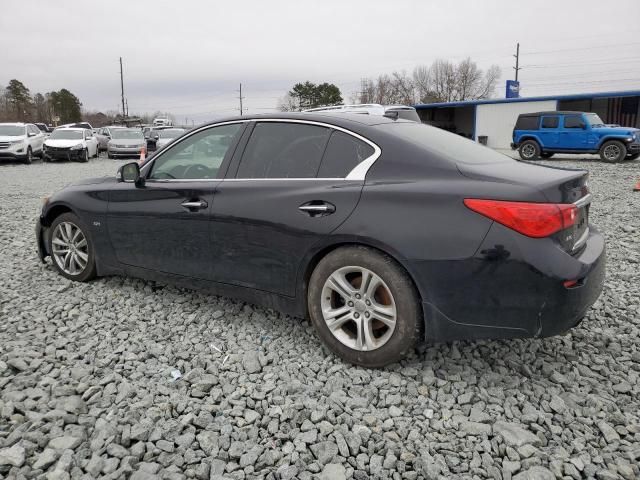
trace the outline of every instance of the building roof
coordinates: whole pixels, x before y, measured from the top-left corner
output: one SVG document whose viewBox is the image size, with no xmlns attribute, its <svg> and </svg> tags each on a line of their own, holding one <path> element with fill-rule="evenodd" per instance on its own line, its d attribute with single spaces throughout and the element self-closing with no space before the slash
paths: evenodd
<svg viewBox="0 0 640 480">
<path fill-rule="evenodd" d="M 640 90 L 632 90 L 630 91 L 604 92 L 564 95 L 547 96 L 531 97 L 507 98 L 496 99 L 474 100 L 454 102 L 446 102 L 423 104 L 418 104 L 412 105 L 418 110 L 425 109 L 438 108 L 457 107 L 472 106 L 484 104 L 515 103 L 522 102 L 530 102 L 556 100 L 580 100 L 593 98 L 612 97 L 619 97 L 640 96 Z"/>
</svg>

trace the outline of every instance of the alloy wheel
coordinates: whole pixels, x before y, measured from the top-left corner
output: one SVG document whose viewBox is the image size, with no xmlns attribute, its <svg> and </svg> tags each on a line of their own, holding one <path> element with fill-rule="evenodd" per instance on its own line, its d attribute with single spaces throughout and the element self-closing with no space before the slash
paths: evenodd
<svg viewBox="0 0 640 480">
<path fill-rule="evenodd" d="M 321 309 L 324 320 L 329 330 L 336 339 L 349 348 L 360 351 L 371 351 L 379 348 L 386 344 L 393 334 L 396 327 L 397 313 L 395 300 L 388 286 L 379 276 L 370 270 L 363 267 L 347 266 L 334 271 L 326 280 L 322 290 Z"/>
<path fill-rule="evenodd" d="M 52 240 L 52 253 L 53 257 L 60 269 L 69 275 L 75 276 L 81 274 L 87 266 L 89 259 L 88 243 L 86 237 L 78 226 L 70 222 L 62 222 L 56 226 L 53 233 Z"/>
<path fill-rule="evenodd" d="M 620 156 L 621 151 L 618 145 L 612 144 L 607 146 L 606 146 L 603 153 L 604 153 L 605 158 L 609 161 L 616 161 Z"/>
<path fill-rule="evenodd" d="M 525 158 L 532 158 L 535 154 L 535 147 L 531 144 L 527 144 L 522 146 L 522 153 Z"/>
</svg>

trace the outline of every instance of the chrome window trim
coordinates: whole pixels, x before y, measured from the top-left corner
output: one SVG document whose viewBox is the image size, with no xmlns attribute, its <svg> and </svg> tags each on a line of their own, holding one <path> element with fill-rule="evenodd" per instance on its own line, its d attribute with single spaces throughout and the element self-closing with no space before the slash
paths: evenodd
<svg viewBox="0 0 640 480">
<path fill-rule="evenodd" d="M 234 178 L 212 179 L 147 179 L 146 181 L 167 183 L 173 182 L 216 181 L 285 181 L 283 180 L 295 181 L 364 181 L 368 172 L 371 167 L 380 156 L 382 152 L 379 146 L 370 140 L 356 133 L 342 127 L 322 122 L 299 119 L 269 118 L 254 118 L 229 121 L 204 126 L 193 131 L 172 146 L 172 148 L 181 143 L 193 135 L 207 129 L 219 126 L 238 123 L 254 122 L 258 123 L 263 122 L 292 123 L 306 124 L 320 126 L 340 131 L 356 138 L 368 144 L 374 149 L 374 153 L 362 161 L 344 177 L 320 178 L 315 177 L 293 178 Z M 148 164 L 143 167 L 143 173 L 146 173 L 145 168 L 149 169 L 154 163 L 166 153 L 166 151 L 160 153 L 158 157 L 153 158 Z"/>
</svg>

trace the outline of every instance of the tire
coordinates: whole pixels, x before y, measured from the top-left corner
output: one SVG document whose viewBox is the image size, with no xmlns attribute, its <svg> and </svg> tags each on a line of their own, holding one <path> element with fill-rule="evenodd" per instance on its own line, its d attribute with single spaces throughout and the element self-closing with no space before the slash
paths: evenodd
<svg viewBox="0 0 640 480">
<path fill-rule="evenodd" d="M 601 147 L 599 151 L 599 155 L 604 162 L 611 163 L 616 163 L 621 161 L 625 158 L 627 154 L 627 150 L 625 145 L 621 142 L 616 140 L 611 140 L 605 142 Z"/>
<path fill-rule="evenodd" d="M 65 213 L 55 218 L 52 223 L 49 241 L 49 249 L 54 267 L 64 277 L 74 281 L 85 282 L 93 279 L 96 275 L 95 255 L 93 243 L 88 228 L 74 213 Z M 64 254 L 65 248 L 61 243 L 72 244 L 74 249 L 66 248 L 67 252 L 71 251 L 71 257 Z M 69 240 L 69 236 L 76 239 L 72 243 Z M 75 234 L 77 228 L 80 232 L 81 236 Z M 86 243 L 82 245 L 82 238 Z M 60 252 L 59 256 L 56 252 Z"/>
<path fill-rule="evenodd" d="M 92 157 L 94 158 L 98 158 L 99 154 L 99 150 L 96 146 L 96 152 L 94 156 Z"/>
<path fill-rule="evenodd" d="M 554 153 L 550 152 L 542 152 L 540 155 L 541 158 L 543 159 L 547 159 L 553 157 Z"/>
<path fill-rule="evenodd" d="M 31 164 L 33 161 L 33 153 L 31 147 L 29 146 L 27 150 L 27 154 L 24 160 L 22 161 L 26 164 Z"/>
<path fill-rule="evenodd" d="M 85 163 L 87 163 L 89 160 L 89 156 L 88 149 L 84 149 L 82 158 L 81 158 L 80 162 Z"/>
<path fill-rule="evenodd" d="M 316 266 L 310 278 L 307 295 L 308 310 L 312 322 L 319 336 L 332 352 L 348 362 L 366 367 L 377 368 L 399 361 L 413 348 L 421 336 L 423 324 L 420 301 L 414 286 L 407 273 L 390 257 L 368 247 L 354 246 L 340 248 L 329 253 Z M 349 294 L 341 293 L 329 279 L 337 277 L 345 282 L 352 290 Z M 330 329 L 325 318 L 325 311 L 329 319 L 332 311 L 344 310 L 344 314 L 336 316 L 337 328 Z M 359 288 L 365 275 L 369 275 L 369 288 Z M 381 313 L 387 318 L 395 318 L 395 322 L 387 320 L 383 322 L 375 317 Z M 360 326 L 370 326 L 368 338 Z"/>
<path fill-rule="evenodd" d="M 640 153 L 634 153 L 632 154 L 628 154 L 625 159 L 626 160 L 635 160 L 640 157 Z"/>
<path fill-rule="evenodd" d="M 533 160 L 537 160 L 540 156 L 541 150 L 539 144 L 534 140 L 525 140 L 520 146 L 518 150 L 519 151 L 519 155 L 522 160 L 526 160 L 530 161 Z"/>
</svg>

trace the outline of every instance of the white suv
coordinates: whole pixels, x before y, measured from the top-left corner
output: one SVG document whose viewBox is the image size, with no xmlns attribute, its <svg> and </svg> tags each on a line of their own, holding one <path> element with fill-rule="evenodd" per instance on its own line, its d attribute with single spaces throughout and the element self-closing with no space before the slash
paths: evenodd
<svg viewBox="0 0 640 480">
<path fill-rule="evenodd" d="M 409 106 L 401 105 L 362 104 L 354 104 L 352 105 L 344 105 L 320 107 L 303 110 L 303 112 L 326 113 L 340 113 L 361 114 L 378 115 L 396 119 L 400 119 L 409 120 L 417 122 L 421 122 L 419 117 L 415 108 Z"/>
<path fill-rule="evenodd" d="M 43 143 L 46 137 L 36 125 L 25 123 L 0 123 L 0 159 L 18 160 L 23 162 L 29 164 L 33 161 L 34 156 L 38 156 L 42 159 L 43 151 Z"/>
</svg>

